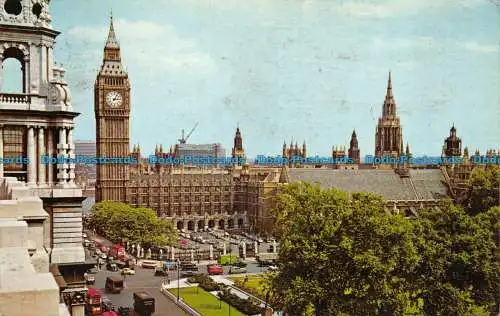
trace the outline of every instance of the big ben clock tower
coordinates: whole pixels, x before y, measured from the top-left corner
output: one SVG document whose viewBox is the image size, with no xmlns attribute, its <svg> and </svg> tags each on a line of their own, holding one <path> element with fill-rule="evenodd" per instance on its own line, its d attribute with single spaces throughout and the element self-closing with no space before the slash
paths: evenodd
<svg viewBox="0 0 500 316">
<path fill-rule="evenodd" d="M 121 62 L 120 49 L 114 30 L 113 21 L 111 16 L 109 34 L 104 49 L 104 59 L 95 83 L 95 99 L 94 103 L 96 123 L 96 151 L 98 158 L 125 158 L 129 156 L 129 127 L 130 105 L 130 84 Z M 129 177 L 129 169 L 127 164 L 106 162 L 97 164 L 96 198 L 96 202 L 107 200 L 118 201 L 125 201 L 126 184 Z"/>
</svg>

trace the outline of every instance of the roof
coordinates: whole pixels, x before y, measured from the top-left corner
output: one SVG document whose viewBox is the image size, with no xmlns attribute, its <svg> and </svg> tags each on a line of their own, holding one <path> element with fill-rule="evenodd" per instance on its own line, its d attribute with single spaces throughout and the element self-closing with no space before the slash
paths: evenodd
<svg viewBox="0 0 500 316">
<path fill-rule="evenodd" d="M 321 169 L 293 168 L 288 170 L 290 182 L 305 181 L 303 182 L 319 183 L 322 188 L 334 188 L 351 193 L 358 192 L 368 192 L 382 195 L 385 200 L 421 200 L 440 199 L 448 196 L 448 192 L 444 177 L 440 169 L 409 169 L 409 178 L 401 177 L 393 170 L 369 169 L 355 170 Z"/>
<path fill-rule="evenodd" d="M 99 290 L 95 288 L 91 287 L 89 287 L 88 290 L 88 295 L 89 297 L 98 296 L 102 296 L 102 292 Z"/>
<path fill-rule="evenodd" d="M 120 276 L 114 275 L 112 276 L 108 276 L 107 279 L 109 279 L 113 281 L 114 282 L 123 281 L 123 278 Z"/>
</svg>

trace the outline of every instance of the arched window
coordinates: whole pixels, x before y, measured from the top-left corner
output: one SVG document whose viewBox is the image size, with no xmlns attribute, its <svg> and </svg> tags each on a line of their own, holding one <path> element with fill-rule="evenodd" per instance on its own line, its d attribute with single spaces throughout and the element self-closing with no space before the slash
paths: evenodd
<svg viewBox="0 0 500 316">
<path fill-rule="evenodd" d="M 24 56 L 23 52 L 19 49 L 14 47 L 10 47 L 3 52 L 4 58 L 2 62 L 1 68 L 3 80 L 1 92 L 8 93 L 26 93 L 25 84 L 25 77 Z"/>
</svg>

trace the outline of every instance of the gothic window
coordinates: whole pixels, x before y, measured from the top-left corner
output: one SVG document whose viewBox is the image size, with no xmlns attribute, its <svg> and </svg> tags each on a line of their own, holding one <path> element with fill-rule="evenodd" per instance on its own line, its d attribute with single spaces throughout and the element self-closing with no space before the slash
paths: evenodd
<svg viewBox="0 0 500 316">
<path fill-rule="evenodd" d="M 205 196 L 205 202 L 210 202 L 210 196 Z"/>
<path fill-rule="evenodd" d="M 190 198 L 189 200 L 189 195 L 185 195 L 184 198 L 184 202 L 189 202 Z"/>
<path fill-rule="evenodd" d="M 3 142 L 4 146 L 3 151 L 3 156 L 7 158 L 13 158 L 13 159 L 26 156 L 25 139 L 25 131 L 24 127 L 18 127 L 12 126 L 10 127 L 6 127 L 3 131 Z M 19 164 L 7 163 L 4 165 L 4 169 L 6 172 L 11 171 L 26 171 L 27 164 Z"/>
</svg>

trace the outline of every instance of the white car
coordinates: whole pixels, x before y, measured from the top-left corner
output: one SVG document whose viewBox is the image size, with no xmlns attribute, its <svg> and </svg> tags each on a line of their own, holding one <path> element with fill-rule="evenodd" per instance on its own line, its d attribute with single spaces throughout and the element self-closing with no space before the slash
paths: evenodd
<svg viewBox="0 0 500 316">
<path fill-rule="evenodd" d="M 121 272 L 122 275 L 135 275 L 135 270 L 133 270 L 129 268 L 123 268 Z"/>
<path fill-rule="evenodd" d="M 270 271 L 278 271 L 278 267 L 276 266 L 272 266 L 274 265 L 268 267 L 269 272 Z"/>
</svg>

